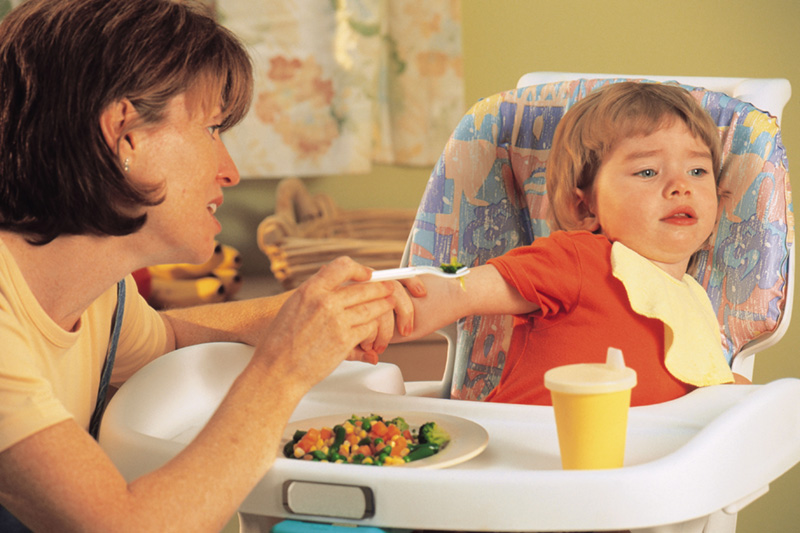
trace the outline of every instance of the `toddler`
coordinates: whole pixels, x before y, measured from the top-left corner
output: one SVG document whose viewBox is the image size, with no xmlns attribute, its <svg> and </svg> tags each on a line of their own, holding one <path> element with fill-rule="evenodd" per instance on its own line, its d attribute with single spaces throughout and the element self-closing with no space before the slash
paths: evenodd
<svg viewBox="0 0 800 533">
<path fill-rule="evenodd" d="M 608 347 L 621 348 L 627 364 L 638 373 L 638 386 L 633 389 L 631 405 L 645 405 L 675 399 L 698 387 L 735 381 L 723 353 L 718 322 L 706 292 L 686 271 L 692 257 L 710 235 L 716 223 L 721 152 L 718 130 L 712 119 L 684 89 L 672 85 L 626 82 L 607 86 L 587 96 L 567 112 L 557 127 L 547 168 L 547 187 L 554 233 L 472 269 L 462 281 L 422 275 L 428 296 L 414 299 L 416 327 L 411 338 L 418 338 L 467 315 L 514 314 L 514 329 L 501 380 L 486 401 L 548 405 L 551 399 L 542 379 L 547 369 L 566 364 L 604 362 Z"/>
</svg>

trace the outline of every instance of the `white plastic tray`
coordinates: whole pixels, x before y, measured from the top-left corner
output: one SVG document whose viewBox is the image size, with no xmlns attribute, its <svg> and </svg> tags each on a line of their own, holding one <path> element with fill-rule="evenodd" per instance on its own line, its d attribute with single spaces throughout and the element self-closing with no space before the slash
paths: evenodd
<svg viewBox="0 0 800 533">
<path fill-rule="evenodd" d="M 531 531 L 643 528 L 690 521 L 728 507 L 734 509 L 763 493 L 768 484 L 800 460 L 800 379 L 786 379 L 759 386 L 726 385 L 701 389 L 673 402 L 631 409 L 625 468 L 599 471 L 562 471 L 552 408 L 448 400 L 404 396 L 403 378 L 397 366 L 345 363 L 306 396 L 291 418 L 296 420 L 352 411 L 445 413 L 475 421 L 489 432 L 489 444 L 483 453 L 465 463 L 442 470 L 375 467 L 313 463 L 280 458 L 239 508 L 244 512 L 268 516 L 320 520 L 311 513 L 296 516 L 284 507 L 283 488 L 286 481 L 297 480 L 364 488 L 374 498 L 372 516 L 362 519 L 336 517 L 335 522 L 401 528 Z M 253 351 L 244 345 L 217 343 L 178 350 L 146 366 L 121 388 L 108 406 L 99 441 L 128 480 L 159 467 L 184 447 L 206 422 Z"/>
</svg>

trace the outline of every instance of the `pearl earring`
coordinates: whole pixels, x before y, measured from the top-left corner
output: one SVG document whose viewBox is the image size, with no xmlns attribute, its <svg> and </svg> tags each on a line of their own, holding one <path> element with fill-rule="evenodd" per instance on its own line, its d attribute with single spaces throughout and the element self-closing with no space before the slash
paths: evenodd
<svg viewBox="0 0 800 533">
<path fill-rule="evenodd" d="M 128 173 L 130 170 L 129 162 L 130 162 L 129 158 L 125 158 L 124 162 L 123 163 L 123 168 L 126 173 Z"/>
</svg>

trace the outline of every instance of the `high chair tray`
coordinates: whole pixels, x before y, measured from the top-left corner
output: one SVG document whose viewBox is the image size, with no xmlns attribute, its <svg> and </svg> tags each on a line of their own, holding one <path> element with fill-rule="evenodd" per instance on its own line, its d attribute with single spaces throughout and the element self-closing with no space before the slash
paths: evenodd
<svg viewBox="0 0 800 533">
<path fill-rule="evenodd" d="M 800 461 L 800 417 L 797 410 L 784 407 L 800 405 L 800 379 L 783 379 L 764 385 L 725 385 L 701 389 L 672 402 L 630 409 L 625 468 L 589 471 L 561 470 L 554 416 L 551 407 L 498 404 L 406 396 L 402 374 L 395 365 L 346 362 L 308 393 L 291 416 L 294 421 L 350 412 L 420 412 L 447 415 L 473 421 L 489 433 L 487 448 L 472 459 L 443 469 L 387 467 L 320 463 L 279 458 L 240 507 L 240 511 L 265 516 L 397 528 L 530 531 L 642 528 L 689 521 L 727 508 L 733 512 L 762 494 L 769 483 Z M 107 408 L 99 441 L 126 478 L 131 480 L 164 464 L 184 447 L 208 420 L 234 380 L 252 356 L 252 348 L 240 344 L 214 343 L 177 350 L 146 366 L 121 387 Z"/>
</svg>

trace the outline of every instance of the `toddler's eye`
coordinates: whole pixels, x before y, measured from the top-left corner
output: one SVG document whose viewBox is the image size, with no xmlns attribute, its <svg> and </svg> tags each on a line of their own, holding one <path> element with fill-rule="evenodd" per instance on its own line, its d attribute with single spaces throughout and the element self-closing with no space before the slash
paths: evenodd
<svg viewBox="0 0 800 533">
<path fill-rule="evenodd" d="M 652 169 L 648 169 L 637 172 L 636 175 L 639 176 L 647 178 L 651 178 L 656 176 L 656 171 Z"/>
<path fill-rule="evenodd" d="M 695 168 L 697 169 L 693 169 L 690 171 L 690 175 L 694 177 L 701 177 L 706 175 L 709 173 L 706 169 L 702 168 Z"/>
</svg>

